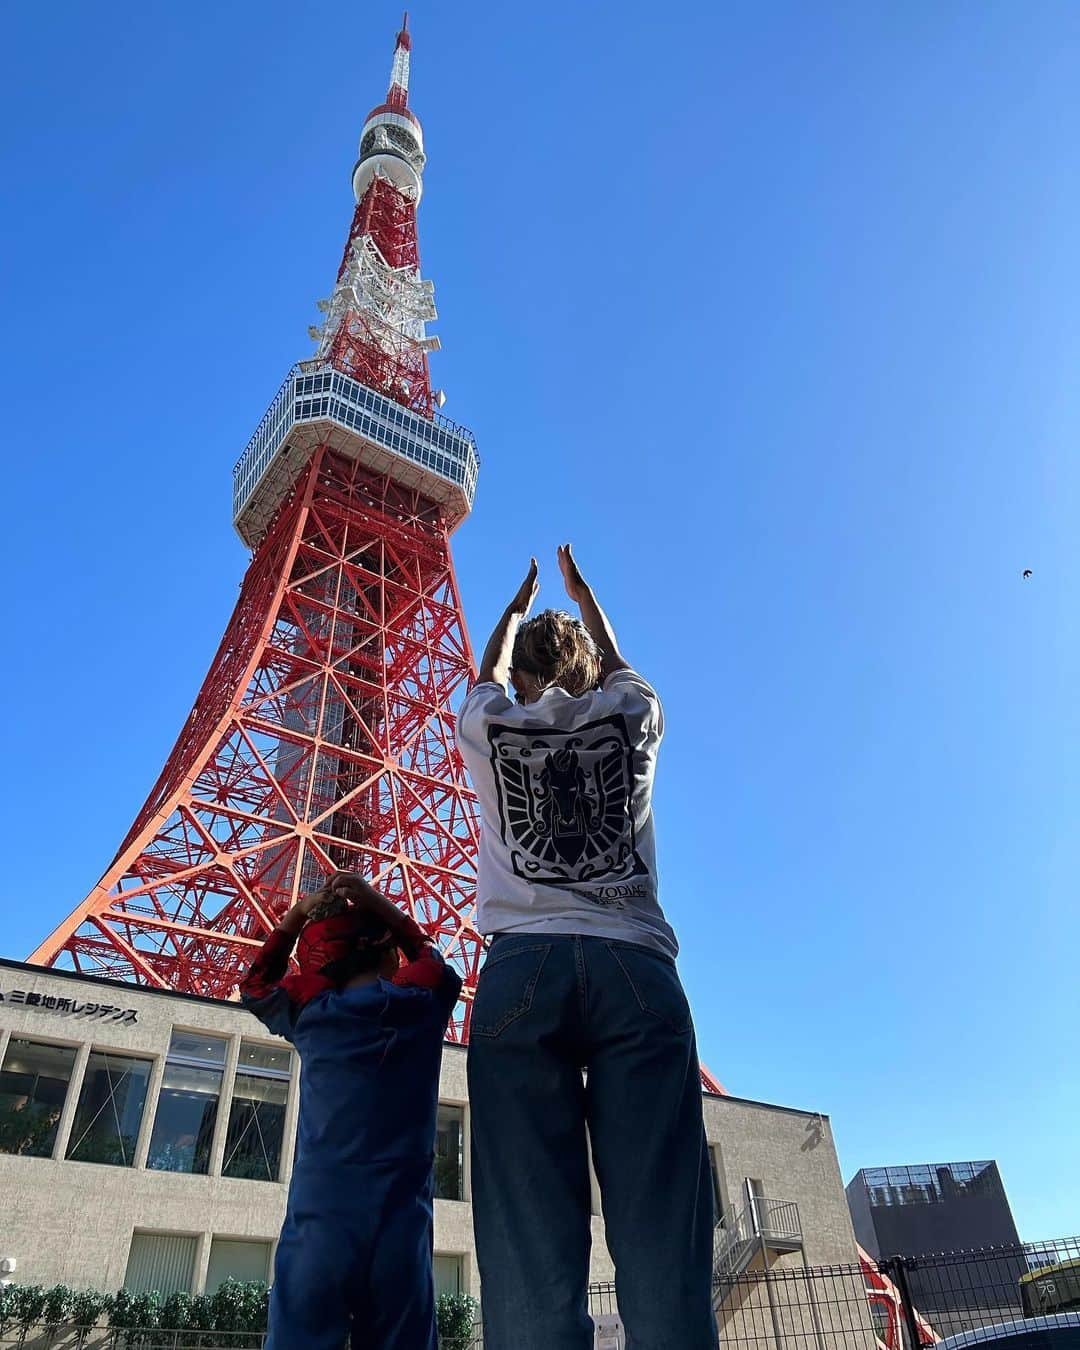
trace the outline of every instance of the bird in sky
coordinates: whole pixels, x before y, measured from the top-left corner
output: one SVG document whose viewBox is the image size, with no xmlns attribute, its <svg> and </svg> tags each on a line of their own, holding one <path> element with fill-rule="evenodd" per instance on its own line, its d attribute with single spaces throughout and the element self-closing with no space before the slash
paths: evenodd
<svg viewBox="0 0 1080 1350">
<path fill-rule="evenodd" d="M 1033 574 L 1032 569 L 1028 568 L 1023 570 L 1022 575 L 1023 579 L 1027 579 L 1031 578 Z"/>
</svg>

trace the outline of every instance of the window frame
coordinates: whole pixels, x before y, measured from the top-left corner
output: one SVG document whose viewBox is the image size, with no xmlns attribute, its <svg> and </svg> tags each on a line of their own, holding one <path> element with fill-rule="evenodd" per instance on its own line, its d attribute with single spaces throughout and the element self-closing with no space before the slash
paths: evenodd
<svg viewBox="0 0 1080 1350">
<path fill-rule="evenodd" d="M 199 1282 L 202 1250 L 205 1235 L 203 1230 L 155 1229 L 133 1226 L 127 1245 L 127 1254 L 121 1288 L 128 1291 L 128 1276 L 130 1270 L 132 1250 L 138 1237 L 156 1238 L 174 1238 L 188 1240 L 193 1243 L 193 1256 L 191 1273 L 186 1292 L 193 1295 Z M 142 1291 L 129 1290 L 129 1292 L 137 1293 Z"/>
<path fill-rule="evenodd" d="M 79 1076 L 78 1093 L 71 1111 L 70 1123 L 64 1142 L 63 1161 L 105 1166 L 118 1166 L 128 1170 L 147 1170 L 143 1145 L 148 1142 L 152 1119 L 156 1114 L 157 1090 L 160 1086 L 159 1066 L 164 1064 L 164 1056 L 153 1052 L 141 1053 L 130 1048 L 115 1049 L 92 1042 L 85 1043 L 88 1048 L 83 1057 Z M 130 1163 L 113 1163 L 72 1157 L 70 1153 L 79 1109 L 92 1058 L 96 1054 L 147 1064 L 146 1087 Z M 152 1103 L 154 1108 L 153 1113 L 149 1109 Z"/>
<path fill-rule="evenodd" d="M 3 1067 L 13 1042 L 23 1042 L 73 1051 L 73 1057 L 65 1095 L 56 1124 L 56 1131 L 50 1152 L 46 1154 L 0 1153 L 0 1157 L 25 1157 L 43 1160 L 56 1160 L 59 1145 L 63 1143 L 66 1151 L 66 1139 L 68 1132 L 68 1117 L 71 1110 L 72 1086 L 77 1080 L 81 1091 L 82 1073 L 80 1067 L 80 1058 L 85 1042 L 64 1038 L 27 1034 L 10 1027 L 0 1044 L 0 1074 L 7 1071 Z"/>
<path fill-rule="evenodd" d="M 228 1094 L 228 1109 L 218 1173 L 223 1179 L 242 1181 L 254 1180 L 282 1184 L 287 1156 L 291 1162 L 292 1154 L 288 1149 L 288 1126 L 292 1101 L 292 1086 L 297 1057 L 292 1048 L 260 1038 L 241 1035 L 237 1037 L 236 1054 L 229 1057 L 232 1068 Z M 238 1080 L 244 1076 L 284 1085 L 284 1099 L 282 1103 L 281 1136 L 279 1141 L 276 1174 L 270 1177 L 248 1177 L 231 1175 L 226 1170 L 229 1160 L 227 1153 L 229 1137 L 233 1127 L 233 1116 L 237 1101 Z M 253 1066 L 244 1063 L 242 1057 L 245 1046 L 272 1051 L 286 1056 L 287 1068 L 270 1068 L 258 1065 Z M 241 1100 L 252 1101 L 241 1094 Z"/>
<path fill-rule="evenodd" d="M 438 1200 L 454 1203 L 468 1203 L 469 1197 L 468 1177 L 466 1172 L 468 1115 L 467 1104 L 456 1101 L 440 1099 L 437 1105 L 435 1148 L 433 1167 L 433 1197 Z M 439 1139 L 439 1115 L 443 1110 L 456 1111 L 459 1117 L 458 1160 L 458 1194 L 453 1196 L 439 1195 L 437 1187 L 437 1173 L 439 1157 L 438 1143 Z"/>
<path fill-rule="evenodd" d="M 435 1250 L 432 1255 L 433 1275 L 436 1268 L 435 1263 L 441 1259 L 455 1262 L 457 1271 L 457 1287 L 456 1291 L 439 1290 L 437 1278 L 435 1282 L 436 1294 L 443 1292 L 454 1292 L 460 1295 L 468 1293 L 468 1253 L 459 1251 L 441 1251 Z"/>
<path fill-rule="evenodd" d="M 241 1234 L 225 1232 L 210 1231 L 206 1233 L 205 1267 L 201 1273 L 200 1293 L 207 1293 L 214 1247 L 214 1243 L 244 1243 L 253 1245 L 258 1244 L 266 1247 L 266 1274 L 262 1277 L 267 1285 L 271 1285 L 274 1277 L 274 1265 L 279 1234 L 268 1236 Z"/>
<path fill-rule="evenodd" d="M 161 1108 L 163 1093 L 175 1090 L 165 1087 L 165 1077 L 171 1064 L 182 1069 L 219 1073 L 219 1080 L 216 1097 L 214 1124 L 207 1145 L 206 1170 L 177 1171 L 174 1175 L 197 1176 L 216 1176 L 220 1174 L 220 1144 L 225 1113 L 222 1107 L 231 1101 L 231 1090 L 234 1073 L 229 1066 L 234 1063 L 233 1046 L 239 1039 L 238 1033 L 223 1033 L 181 1023 L 172 1023 L 166 1048 L 158 1057 L 160 1062 L 153 1105 L 153 1120 L 150 1126 L 142 1166 L 143 1170 L 155 1172 L 173 1172 L 170 1168 L 154 1167 L 151 1161 L 154 1133 Z M 220 1063 L 189 1055 L 172 1053 L 173 1040 L 177 1033 L 204 1037 L 208 1040 L 222 1042 L 224 1054 Z M 194 1159 L 198 1149 L 198 1138 L 196 1138 Z"/>
</svg>

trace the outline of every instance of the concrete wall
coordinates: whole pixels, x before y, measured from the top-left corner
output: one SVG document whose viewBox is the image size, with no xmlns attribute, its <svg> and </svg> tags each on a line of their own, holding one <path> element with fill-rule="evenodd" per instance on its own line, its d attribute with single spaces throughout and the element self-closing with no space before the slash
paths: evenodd
<svg viewBox="0 0 1080 1350">
<path fill-rule="evenodd" d="M 763 1194 L 770 1199 L 797 1202 L 801 1217 L 808 1264 L 846 1263 L 858 1260 L 855 1241 L 828 1117 L 817 1113 L 767 1105 L 732 1097 L 705 1097 L 706 1133 L 718 1165 L 725 1205 L 740 1206 L 747 1202 L 746 1183 L 748 1177 L 762 1182 Z"/>
<path fill-rule="evenodd" d="M 0 1215 L 0 1256 L 16 1256 L 18 1282 L 116 1288 L 123 1283 L 132 1233 L 137 1229 L 199 1235 L 195 1289 L 203 1287 L 211 1236 L 275 1240 L 285 1213 L 286 1184 L 224 1178 L 220 1174 L 235 1066 L 241 1038 L 281 1046 L 243 1008 L 92 981 L 69 979 L 55 973 L 14 968 L 0 963 L 0 1063 L 11 1035 L 77 1047 L 77 1056 L 52 1160 L 0 1154 L 0 1188 L 6 1200 Z M 166 1056 L 173 1027 L 212 1032 L 230 1039 L 209 1176 L 192 1176 L 144 1169 Z M 138 1055 L 154 1060 L 133 1168 L 64 1161 L 81 1078 L 91 1048 Z M 63 997 L 136 1011 L 137 1023 L 57 1012 L 12 1002 L 14 991 Z M 287 1175 L 295 1139 L 298 1063 L 295 1055 L 284 1137 L 283 1175 Z"/>
<path fill-rule="evenodd" d="M 52 1159 L 0 1155 L 0 1257 L 15 1256 L 19 1282 L 117 1288 L 123 1283 L 133 1231 L 144 1230 L 194 1235 L 199 1239 L 194 1291 L 203 1288 L 212 1237 L 275 1240 L 285 1213 L 286 1184 L 222 1177 L 221 1169 L 232 1088 L 241 1039 L 280 1046 L 251 1015 L 234 1005 L 81 978 L 0 961 L 0 1063 L 11 1035 L 72 1046 L 78 1053 Z M 855 1260 L 854 1241 L 827 1117 L 730 1098 L 705 1098 L 706 1132 L 721 1161 L 722 1184 L 731 1201 L 742 1195 L 746 1177 L 760 1178 L 769 1197 L 798 1202 L 808 1258 L 811 1263 Z M 174 1026 L 228 1037 L 229 1048 L 208 1177 L 146 1170 L 145 1163 L 170 1035 Z M 133 1168 L 63 1160 L 90 1048 L 139 1054 L 154 1061 Z M 465 1289 L 480 1293 L 472 1239 L 472 1209 L 467 1200 L 435 1202 L 435 1252 L 462 1257 Z M 464 1049 L 448 1045 L 444 1055 L 439 1098 L 465 1108 L 465 1194 L 471 1195 L 467 1138 L 469 1126 Z M 137 1021 L 59 1011 L 12 1000 L 15 991 L 135 1010 Z M 592 1281 L 608 1281 L 614 1274 L 598 1212 L 593 1219 Z M 288 1176 L 296 1125 L 298 1066 L 294 1055 L 292 1083 L 286 1115 L 283 1176 Z"/>
</svg>

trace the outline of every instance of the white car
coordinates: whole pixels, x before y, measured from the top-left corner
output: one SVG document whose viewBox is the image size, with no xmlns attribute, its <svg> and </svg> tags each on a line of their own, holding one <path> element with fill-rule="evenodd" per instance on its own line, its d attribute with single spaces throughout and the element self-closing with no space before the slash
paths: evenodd
<svg viewBox="0 0 1080 1350">
<path fill-rule="evenodd" d="M 1026 1318 L 967 1331 L 950 1336 L 934 1345 L 933 1350 L 966 1350 L 970 1347 L 985 1347 L 989 1350 L 1080 1350 L 1080 1310 L 1057 1314 Z"/>
</svg>

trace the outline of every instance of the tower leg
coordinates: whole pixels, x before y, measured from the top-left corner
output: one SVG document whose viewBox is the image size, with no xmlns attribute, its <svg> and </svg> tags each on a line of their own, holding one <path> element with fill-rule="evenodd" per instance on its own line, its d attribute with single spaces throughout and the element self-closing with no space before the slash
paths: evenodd
<svg viewBox="0 0 1080 1350">
<path fill-rule="evenodd" d="M 88 898 L 30 957 L 34 961 L 221 998 L 229 998 L 253 951 L 296 897 L 339 866 L 361 871 L 419 921 L 466 979 L 466 996 L 452 1030 L 463 1036 L 482 945 L 472 924 L 479 817 L 454 740 L 453 704 L 474 669 L 446 532 L 437 506 L 323 446 L 316 453 L 250 567 L 220 648 L 163 772 L 109 868 Z"/>
</svg>

